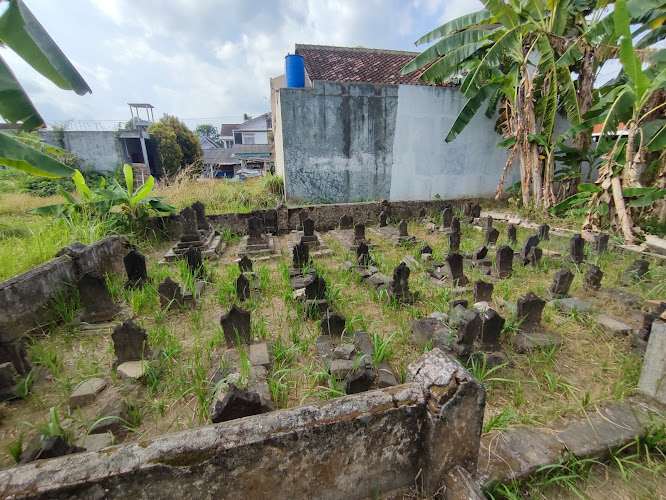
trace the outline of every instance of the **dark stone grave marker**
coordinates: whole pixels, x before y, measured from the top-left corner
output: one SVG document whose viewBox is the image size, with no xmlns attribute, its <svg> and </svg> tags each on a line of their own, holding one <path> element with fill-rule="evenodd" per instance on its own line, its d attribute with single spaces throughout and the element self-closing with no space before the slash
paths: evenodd
<svg viewBox="0 0 666 500">
<path fill-rule="evenodd" d="M 599 267 L 595 265 L 591 265 L 584 277 L 584 289 L 589 290 L 600 290 L 601 282 L 603 277 L 603 273 Z"/>
<path fill-rule="evenodd" d="M 141 254 L 134 249 L 132 249 L 123 259 L 128 279 L 128 280 L 125 286 L 132 288 L 138 286 L 143 286 L 144 283 L 148 281 L 146 262 L 145 256 Z"/>
<path fill-rule="evenodd" d="M 469 283 L 468 278 L 464 275 L 463 270 L 463 258 L 460 254 L 456 253 L 449 253 L 446 258 L 446 260 L 448 267 L 450 279 L 453 286 L 463 286 Z"/>
<path fill-rule="evenodd" d="M 211 227 L 206 218 L 205 205 L 201 201 L 197 201 L 191 206 L 194 211 L 196 215 L 197 226 L 199 230 L 207 231 Z"/>
<path fill-rule="evenodd" d="M 420 248 L 419 253 L 421 255 L 425 254 L 429 254 L 432 255 L 433 251 L 433 249 L 427 244 Z"/>
<path fill-rule="evenodd" d="M 399 237 L 407 237 L 408 235 L 408 226 L 407 222 L 403 219 L 399 221 L 398 227 L 399 233 Z"/>
<path fill-rule="evenodd" d="M 389 293 L 398 298 L 399 300 L 408 301 L 416 300 L 418 293 L 413 293 L 409 290 L 408 279 L 410 274 L 410 270 L 404 262 L 402 262 L 394 269 L 392 278 L 387 287 Z"/>
<path fill-rule="evenodd" d="M 253 216 L 248 219 L 248 236 L 247 245 L 264 245 L 266 242 L 263 235 L 264 230 L 263 219 L 257 216 Z"/>
<path fill-rule="evenodd" d="M 309 246 L 305 242 L 301 241 L 293 247 L 292 254 L 293 252 L 293 267 L 296 269 L 302 269 L 307 266 L 310 260 L 309 250 Z"/>
<path fill-rule="evenodd" d="M 486 246 L 487 245 L 495 245 L 497 241 L 499 236 L 499 231 L 495 228 L 491 227 L 486 230 L 485 239 Z"/>
<path fill-rule="evenodd" d="M 449 248 L 450 252 L 456 253 L 459 252 L 460 246 L 461 237 L 461 233 L 459 232 L 454 232 L 456 231 L 450 233 L 448 237 L 449 243 Z"/>
<path fill-rule="evenodd" d="M 327 335 L 339 338 L 343 335 L 346 325 L 346 318 L 340 314 L 335 312 L 328 312 L 322 316 L 320 322 L 321 330 L 323 335 Z"/>
<path fill-rule="evenodd" d="M 578 264 L 582 263 L 584 259 L 584 247 L 585 243 L 584 240 L 580 234 L 575 234 L 570 241 L 570 260 L 575 263 Z"/>
<path fill-rule="evenodd" d="M 538 227 L 538 236 L 541 241 L 547 241 L 549 240 L 549 236 L 550 228 L 546 223 L 542 224 Z"/>
<path fill-rule="evenodd" d="M 649 270 L 649 261 L 644 259 L 636 259 L 634 263 L 623 272 L 622 277 L 622 284 L 628 285 L 640 281 L 643 277 Z"/>
<path fill-rule="evenodd" d="M 354 238 L 355 242 L 363 241 L 366 239 L 365 234 L 365 224 L 361 223 L 359 223 L 354 226 Z"/>
<path fill-rule="evenodd" d="M 600 254 L 607 251 L 608 244 L 609 240 L 609 235 L 605 233 L 601 233 L 593 235 L 593 253 Z"/>
<path fill-rule="evenodd" d="M 520 321 L 520 330 L 527 332 L 535 332 L 541 328 L 541 319 L 543 310 L 545 306 L 545 300 L 539 297 L 534 292 L 530 292 L 527 294 L 519 298 L 517 302 L 516 318 Z"/>
<path fill-rule="evenodd" d="M 442 228 L 449 228 L 451 225 L 452 220 L 453 216 L 453 211 L 451 207 L 447 207 L 443 210 L 442 215 Z"/>
<path fill-rule="evenodd" d="M 537 235 L 533 235 L 528 237 L 525 241 L 521 250 L 520 257 L 523 264 L 527 264 L 531 261 L 529 255 L 532 248 L 538 246 L 539 242 L 539 239 Z"/>
<path fill-rule="evenodd" d="M 387 225 L 387 215 L 385 211 L 381 211 L 379 215 L 379 226 L 382 227 L 386 227 Z"/>
<path fill-rule="evenodd" d="M 167 277 L 164 281 L 159 284 L 158 291 L 160 298 L 161 307 L 163 308 L 167 307 L 170 308 L 175 305 L 182 306 L 184 303 L 184 299 L 181 287 L 178 283 L 174 282 L 171 278 Z"/>
<path fill-rule="evenodd" d="M 513 244 L 517 243 L 517 230 L 514 224 L 509 224 L 507 231 L 507 237 L 509 244 Z"/>
<path fill-rule="evenodd" d="M 151 352 L 148 343 L 148 337 L 145 329 L 138 326 L 130 319 L 116 326 L 112 335 L 112 339 L 116 358 L 116 364 L 119 365 L 129 361 L 139 361 L 150 358 Z"/>
<path fill-rule="evenodd" d="M 537 246 L 533 246 L 530 250 L 527 255 L 528 262 L 525 263 L 525 265 L 530 264 L 534 268 L 538 267 L 544 250 Z"/>
<path fill-rule="evenodd" d="M 422 207 L 419 212 L 418 217 L 421 218 L 421 219 L 426 218 L 427 215 L 425 207 Z"/>
<path fill-rule="evenodd" d="M 351 216 L 347 215 L 343 215 L 340 219 L 340 229 L 352 229 L 353 222 L 353 218 Z"/>
<path fill-rule="evenodd" d="M 277 210 L 273 209 L 271 210 L 267 210 L 264 214 L 264 226 L 266 231 L 276 235 L 278 231 L 278 219 Z"/>
<path fill-rule="evenodd" d="M 550 293 L 553 298 L 563 298 L 567 297 L 571 285 L 574 278 L 572 271 L 568 269 L 561 269 L 555 273 L 553 281 L 550 287 Z"/>
<path fill-rule="evenodd" d="M 204 273 L 202 256 L 199 247 L 189 247 L 184 254 L 187 264 L 189 270 L 192 275 L 196 277 L 202 277 Z"/>
<path fill-rule="evenodd" d="M 482 302 L 486 302 L 491 303 L 492 299 L 492 293 L 494 289 L 493 283 L 485 282 L 482 280 L 477 280 L 474 284 L 474 303 Z"/>
<path fill-rule="evenodd" d="M 252 272 L 253 268 L 252 260 L 247 256 L 243 255 L 239 261 L 238 263 L 241 273 L 248 272 Z"/>
<path fill-rule="evenodd" d="M 453 217 L 451 220 L 451 231 L 454 232 L 460 233 L 461 226 L 460 225 L 460 221 L 458 217 Z"/>
<path fill-rule="evenodd" d="M 514 252 L 509 246 L 505 245 L 497 249 L 496 256 L 496 276 L 503 279 L 511 276 L 513 270 L 512 267 Z"/>
<path fill-rule="evenodd" d="M 80 298 L 85 310 L 82 320 L 88 323 L 95 323 L 111 321 L 118 312 L 119 308 L 113 301 L 104 277 L 90 273 L 85 273 L 77 285 Z"/>
<path fill-rule="evenodd" d="M 478 261 L 486 258 L 487 254 L 488 254 L 488 250 L 486 246 L 482 246 L 472 253 L 472 258 L 474 261 Z"/>
<path fill-rule="evenodd" d="M 250 298 L 250 281 L 245 275 L 241 273 L 236 281 L 236 291 L 237 297 L 239 301 L 244 301 Z"/>
<path fill-rule="evenodd" d="M 488 352 L 501 351 L 501 345 L 499 341 L 502 330 L 505 323 L 505 319 L 499 315 L 494 309 L 488 309 L 481 317 L 482 325 L 481 325 L 480 348 Z"/>
<path fill-rule="evenodd" d="M 469 356 L 474 350 L 474 342 L 481 332 L 482 321 L 477 311 L 472 309 L 465 312 L 458 324 L 456 340 L 451 345 L 452 350 L 459 356 L 464 357 Z"/>
<path fill-rule="evenodd" d="M 250 344 L 251 340 L 250 311 L 243 310 L 234 303 L 228 313 L 222 316 L 220 321 L 228 349 L 234 347 L 239 344 Z"/>
<path fill-rule="evenodd" d="M 191 207 L 186 207 L 180 212 L 181 228 L 180 242 L 196 242 L 200 241 L 200 235 L 198 231 L 197 216 L 195 210 Z"/>
</svg>

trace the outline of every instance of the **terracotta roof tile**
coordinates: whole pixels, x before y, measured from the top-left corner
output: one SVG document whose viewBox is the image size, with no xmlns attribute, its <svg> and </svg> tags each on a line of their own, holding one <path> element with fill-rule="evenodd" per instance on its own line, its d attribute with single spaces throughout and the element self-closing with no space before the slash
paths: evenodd
<svg viewBox="0 0 666 500">
<path fill-rule="evenodd" d="M 431 85 L 420 81 L 419 77 L 426 68 L 401 77 L 399 71 L 415 57 L 420 53 L 414 52 L 392 50 L 327 46 L 296 44 L 296 53 L 303 56 L 307 73 L 311 80 L 387 84 Z M 455 84 L 444 84 L 449 87 Z"/>
</svg>

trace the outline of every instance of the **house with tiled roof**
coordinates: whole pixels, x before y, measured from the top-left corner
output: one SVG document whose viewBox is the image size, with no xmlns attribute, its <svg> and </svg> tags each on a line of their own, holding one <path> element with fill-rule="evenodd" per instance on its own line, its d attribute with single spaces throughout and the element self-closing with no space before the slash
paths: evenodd
<svg viewBox="0 0 666 500">
<path fill-rule="evenodd" d="M 438 85 L 424 83 L 419 77 L 427 68 L 405 75 L 400 75 L 401 69 L 417 56 L 417 52 L 368 48 L 296 44 L 292 62 L 303 62 L 287 66 L 304 72 L 291 81 L 305 81 L 302 87 L 288 88 L 289 75 L 271 79 L 271 105 L 275 138 L 275 171 L 284 177 L 286 196 L 296 200 L 351 202 L 362 200 L 410 200 L 486 196 L 493 195 L 507 159 L 506 151 L 496 147 L 497 139 L 493 122 L 479 113 L 454 142 L 446 143 L 444 139 L 451 125 L 466 102 L 455 80 Z"/>
</svg>

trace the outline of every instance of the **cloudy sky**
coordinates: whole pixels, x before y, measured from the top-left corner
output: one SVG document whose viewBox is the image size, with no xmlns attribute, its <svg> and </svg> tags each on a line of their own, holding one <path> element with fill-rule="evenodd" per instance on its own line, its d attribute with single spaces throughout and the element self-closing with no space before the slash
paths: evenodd
<svg viewBox="0 0 666 500">
<path fill-rule="evenodd" d="M 270 110 L 269 78 L 284 73 L 284 56 L 293 52 L 296 43 L 416 50 L 413 43 L 417 38 L 448 20 L 483 7 L 478 0 L 116 0 L 70 0 L 63 2 L 48 0 L 23 0 L 87 81 L 94 93 L 82 97 L 59 89 L 25 64 L 7 48 L 0 49 L 2 55 L 13 69 L 47 122 L 98 120 L 109 124 L 113 121 L 126 121 L 129 117 L 128 102 L 147 102 L 155 106 L 156 117 L 166 113 L 178 115 L 192 128 L 200 123 L 236 122 L 246 113 L 254 116 Z"/>
</svg>

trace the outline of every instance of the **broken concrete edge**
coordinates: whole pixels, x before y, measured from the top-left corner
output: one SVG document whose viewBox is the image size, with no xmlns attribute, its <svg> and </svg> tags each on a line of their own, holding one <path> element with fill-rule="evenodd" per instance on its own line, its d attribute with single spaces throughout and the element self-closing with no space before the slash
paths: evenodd
<svg viewBox="0 0 666 500">
<path fill-rule="evenodd" d="M 111 272 L 120 273 L 124 272 L 123 258 L 126 253 L 127 238 L 123 236 L 109 236 L 89 245 L 69 245 L 58 252 L 58 256 L 34 268 L 0 283 L 0 309 L 5 313 L 0 321 L 0 329 L 11 339 L 21 338 L 25 333 L 46 323 L 48 318 L 48 305 L 56 293 L 70 293 L 70 284 L 76 284 L 81 276 L 86 273 L 104 274 Z"/>
<path fill-rule="evenodd" d="M 437 348 L 422 356 L 420 365 L 411 371 L 414 381 L 406 384 L 240 419 L 93 452 L 46 460 L 0 471 L 0 498 L 63 498 L 90 495 L 101 490 L 110 498 L 157 495 L 180 499 L 184 493 L 215 494 L 221 498 L 250 497 L 273 490 L 277 481 L 285 486 L 273 498 L 312 496 L 344 499 L 369 497 L 411 486 L 419 473 L 426 479 L 426 490 L 436 492 L 452 468 L 459 466 L 473 474 L 478 456 L 480 429 L 485 398 L 483 387 L 459 364 Z M 437 443 L 425 444 L 428 439 L 438 439 Z"/>
<path fill-rule="evenodd" d="M 594 458 L 601 460 L 607 459 L 613 451 L 617 451 L 633 441 L 666 424 L 666 406 L 637 390 L 623 402 L 615 401 L 581 415 L 570 415 L 553 421 L 544 427 L 518 426 L 502 431 L 492 431 L 482 436 L 479 454 L 479 464 L 476 477 L 477 484 L 484 489 L 491 489 L 498 485 L 524 480 L 539 473 L 545 467 L 564 462 L 572 456 L 579 459 Z"/>
</svg>

